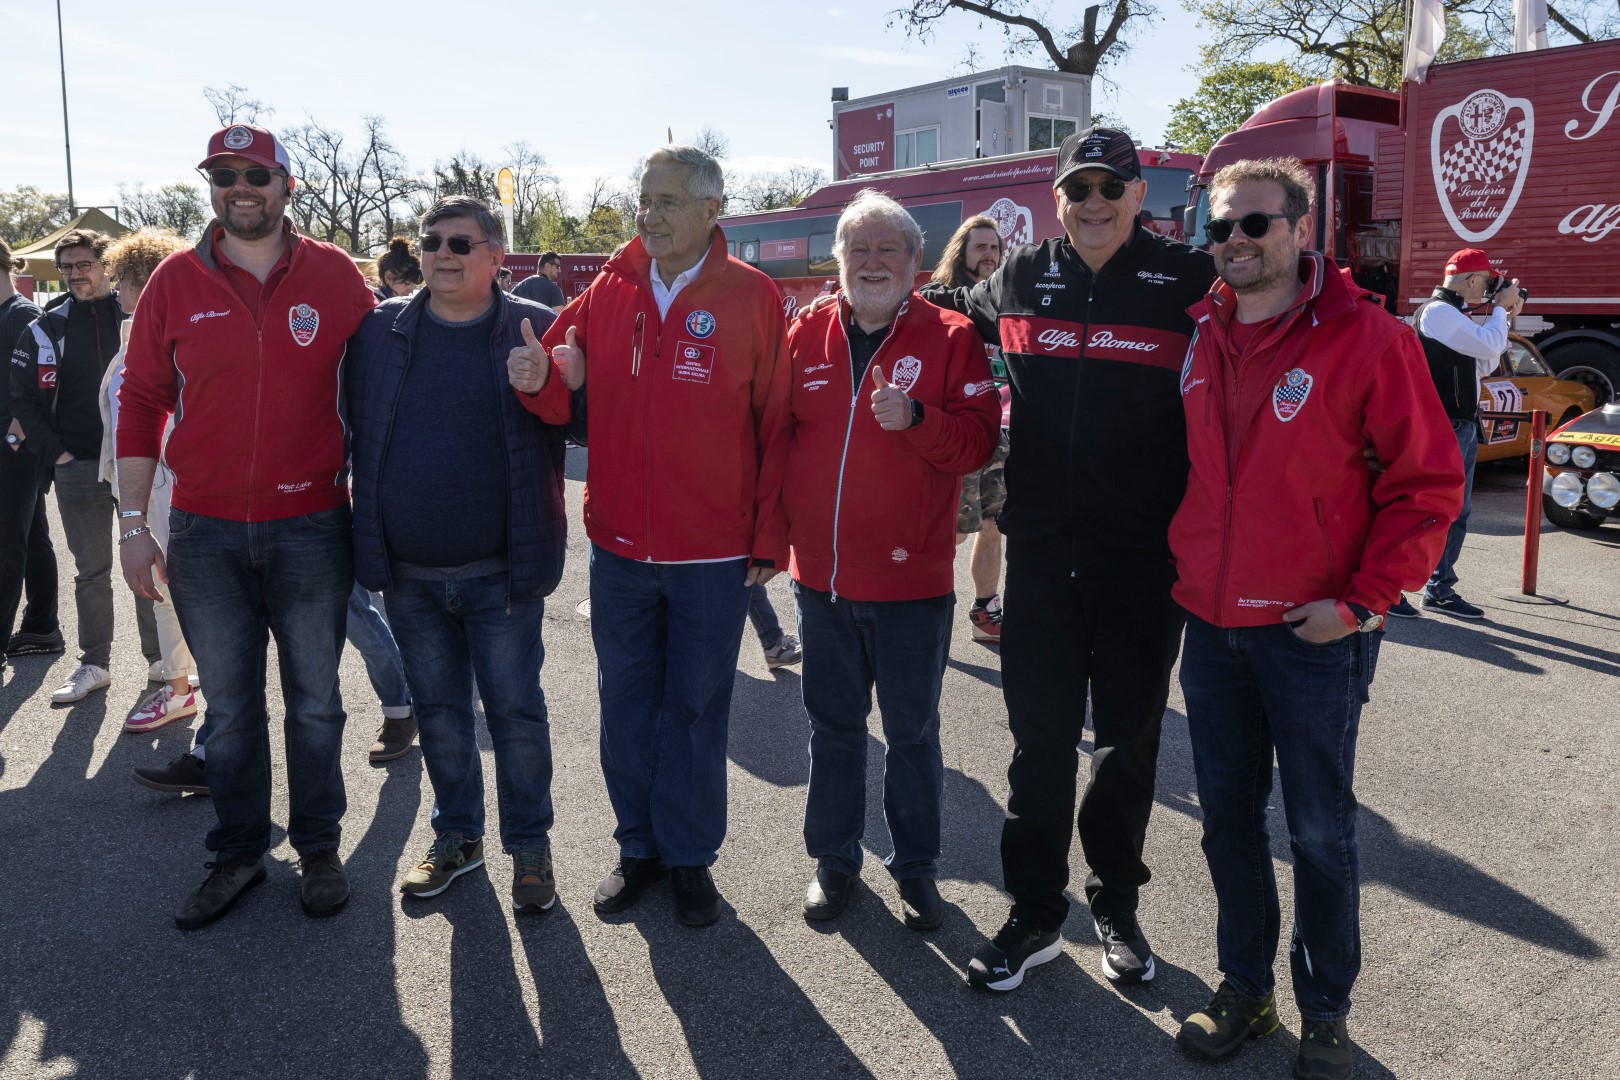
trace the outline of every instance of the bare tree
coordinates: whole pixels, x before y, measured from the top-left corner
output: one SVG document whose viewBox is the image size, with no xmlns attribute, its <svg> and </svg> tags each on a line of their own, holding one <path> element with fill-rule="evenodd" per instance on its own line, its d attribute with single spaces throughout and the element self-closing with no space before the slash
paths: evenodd
<svg viewBox="0 0 1620 1080">
<path fill-rule="evenodd" d="M 1078 19 L 1067 18 L 1075 9 L 1069 2 L 1045 0 L 911 0 L 906 6 L 889 12 L 889 26 L 900 25 L 907 35 L 925 41 L 931 37 L 936 22 L 953 10 L 1001 24 L 1010 55 L 1043 55 L 1060 71 L 1091 77 L 1106 65 L 1121 60 L 1129 51 L 1129 38 L 1139 26 L 1152 21 L 1158 9 L 1146 0 L 1112 0 L 1105 24 L 1099 28 L 1102 5 L 1086 6 Z"/>
<path fill-rule="evenodd" d="M 828 183 L 827 173 L 823 169 L 805 165 L 794 165 L 784 170 L 742 177 L 732 185 L 732 191 L 727 195 L 727 212 L 750 212 L 790 208 L 797 205 L 811 193 Z"/>
<path fill-rule="evenodd" d="M 138 227 L 164 227 L 191 239 L 197 237 L 208 219 L 207 205 L 197 187 L 178 181 L 156 190 L 147 190 L 141 182 L 130 186 L 122 184 L 117 187 L 119 216 L 125 223 Z"/>
<path fill-rule="evenodd" d="M 224 88 L 204 87 L 203 95 L 215 112 L 221 127 L 237 123 L 253 124 L 273 114 L 275 110 L 260 99 L 251 96 L 246 88 L 233 83 Z"/>
<path fill-rule="evenodd" d="M 405 159 L 386 137 L 385 122 L 378 116 L 363 117 L 363 138 L 352 145 L 345 133 L 318 123 L 312 116 L 306 123 L 285 130 L 281 136 L 299 181 L 292 194 L 291 209 L 295 224 L 306 233 L 362 254 L 386 242 L 410 211 L 409 198 L 426 187 L 408 171 Z"/>
<path fill-rule="evenodd" d="M 691 145 L 707 153 L 719 161 L 724 161 L 729 158 L 731 150 L 731 142 L 729 137 L 717 129 L 711 126 L 705 126 L 698 133 Z"/>
</svg>

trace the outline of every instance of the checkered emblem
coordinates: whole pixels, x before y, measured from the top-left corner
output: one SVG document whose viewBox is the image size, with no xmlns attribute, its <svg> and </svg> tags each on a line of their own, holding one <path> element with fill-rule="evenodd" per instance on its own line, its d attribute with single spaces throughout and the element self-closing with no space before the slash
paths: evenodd
<svg viewBox="0 0 1620 1080">
<path fill-rule="evenodd" d="M 289 323 L 293 338 L 298 345 L 308 347 L 315 338 L 319 324 L 319 312 L 308 304 L 299 304 L 289 309 Z"/>
<path fill-rule="evenodd" d="M 915 384 L 921 373 L 921 363 L 916 357 L 908 355 L 895 362 L 892 369 L 891 378 L 892 384 L 903 392 L 909 393 Z"/>
<path fill-rule="evenodd" d="M 1523 98 L 1510 98 L 1492 89 L 1481 89 L 1438 113 L 1431 134 L 1431 163 L 1440 208 L 1456 234 L 1470 243 L 1482 243 L 1497 233 L 1507 221 L 1522 192 L 1529 170 L 1534 133 L 1533 103 Z"/>
<path fill-rule="evenodd" d="M 1307 400 L 1314 384 L 1313 377 L 1298 367 L 1286 373 L 1278 382 L 1273 393 L 1273 410 L 1278 419 L 1284 423 L 1290 421 L 1296 416 Z"/>
</svg>

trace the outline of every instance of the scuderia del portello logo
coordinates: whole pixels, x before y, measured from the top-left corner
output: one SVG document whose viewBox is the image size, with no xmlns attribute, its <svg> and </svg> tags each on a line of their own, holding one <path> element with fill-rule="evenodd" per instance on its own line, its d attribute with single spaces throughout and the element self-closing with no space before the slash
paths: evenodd
<svg viewBox="0 0 1620 1080">
<path fill-rule="evenodd" d="M 293 338 L 298 345 L 306 347 L 312 343 L 318 330 L 319 320 L 318 311 L 306 303 L 301 303 L 289 309 L 289 325 Z"/>
<path fill-rule="evenodd" d="M 1476 244 L 1490 239 L 1505 225 L 1522 192 L 1528 174 L 1534 138 L 1533 104 L 1527 99 L 1509 97 L 1493 89 L 1480 89 L 1442 110 L 1435 119 L 1431 137 L 1431 166 L 1441 209 L 1457 236 Z"/>
</svg>

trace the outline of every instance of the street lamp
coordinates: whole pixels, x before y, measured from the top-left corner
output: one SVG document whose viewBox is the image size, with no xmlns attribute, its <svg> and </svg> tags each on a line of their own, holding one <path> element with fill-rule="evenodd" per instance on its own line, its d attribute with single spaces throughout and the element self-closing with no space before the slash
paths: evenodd
<svg viewBox="0 0 1620 1080">
<path fill-rule="evenodd" d="M 59 61 L 61 76 L 64 120 L 64 143 L 66 155 L 69 209 L 69 220 L 77 216 L 73 188 L 71 164 L 71 149 L 68 131 L 68 107 L 65 68 L 65 51 L 63 41 L 61 9 L 61 0 L 56 0 L 59 42 Z"/>
</svg>

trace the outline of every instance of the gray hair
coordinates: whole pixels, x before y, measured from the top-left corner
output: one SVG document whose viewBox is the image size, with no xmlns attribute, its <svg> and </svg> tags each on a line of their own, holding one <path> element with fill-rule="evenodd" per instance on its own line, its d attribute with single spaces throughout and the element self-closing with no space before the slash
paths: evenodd
<svg viewBox="0 0 1620 1080">
<path fill-rule="evenodd" d="M 643 162 L 643 172 L 647 167 L 657 164 L 673 164 L 686 167 L 688 171 L 685 184 L 689 198 L 700 200 L 711 199 L 724 201 L 724 179 L 722 170 L 717 160 L 712 155 L 697 147 L 688 145 L 672 144 L 656 149 L 647 155 Z"/>
<path fill-rule="evenodd" d="M 874 219 L 892 226 L 905 236 L 909 254 L 919 257 L 923 249 L 924 237 L 922 230 L 910 213 L 897 201 L 874 188 L 866 188 L 857 193 L 841 214 L 835 228 L 835 238 L 832 253 L 842 263 L 848 232 L 864 221 Z"/>
<path fill-rule="evenodd" d="M 501 251 L 505 251 L 505 239 L 502 223 L 483 200 L 464 195 L 453 195 L 439 198 L 422 217 L 422 226 L 424 230 L 444 219 L 470 219 L 476 223 L 486 240 Z"/>
</svg>

